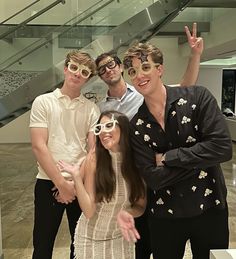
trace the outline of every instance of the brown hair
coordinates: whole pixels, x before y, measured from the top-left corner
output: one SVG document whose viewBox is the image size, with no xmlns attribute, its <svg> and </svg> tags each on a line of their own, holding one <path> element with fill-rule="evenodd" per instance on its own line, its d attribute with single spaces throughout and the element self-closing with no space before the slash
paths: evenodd
<svg viewBox="0 0 236 259">
<path fill-rule="evenodd" d="M 121 61 L 120 59 L 115 53 L 111 52 L 105 52 L 107 53 L 103 53 L 98 56 L 95 61 L 95 62 L 98 68 L 99 63 L 104 59 L 108 57 L 110 57 L 114 59 L 116 63 L 120 66 L 121 65 Z"/>
<path fill-rule="evenodd" d="M 99 123 L 102 117 L 106 116 L 110 118 L 114 117 L 118 121 L 118 125 L 120 128 L 120 140 L 119 142 L 122 159 L 121 168 L 121 172 L 128 186 L 130 195 L 129 196 L 129 201 L 131 202 L 132 206 L 137 200 L 145 195 L 145 190 L 144 183 L 134 163 L 133 154 L 131 147 L 130 138 L 130 129 L 128 117 L 123 114 L 119 112 L 115 111 L 104 111 L 100 116 L 98 122 Z M 105 201 L 109 202 L 113 197 L 115 192 L 116 180 L 115 174 L 112 165 L 112 160 L 109 151 L 105 149 L 100 140 L 98 136 L 96 138 L 96 175 L 95 179 L 96 193 L 96 201 L 99 202 Z"/>
<path fill-rule="evenodd" d="M 132 58 L 136 57 L 139 58 L 143 56 L 147 56 L 150 55 L 154 63 L 163 64 L 163 55 L 160 49 L 148 42 L 144 43 L 140 43 L 138 42 L 133 45 L 125 52 L 123 62 L 125 70 L 126 69 L 128 69 L 131 65 L 132 67 Z"/>
<path fill-rule="evenodd" d="M 95 75 L 96 75 L 96 65 L 94 60 L 88 53 L 82 52 L 78 50 L 71 50 L 66 56 L 65 62 L 64 63 L 65 67 L 67 67 L 70 60 L 73 60 L 75 62 L 79 63 L 79 64 L 87 66 L 92 72 L 90 76 L 91 77 Z"/>
</svg>

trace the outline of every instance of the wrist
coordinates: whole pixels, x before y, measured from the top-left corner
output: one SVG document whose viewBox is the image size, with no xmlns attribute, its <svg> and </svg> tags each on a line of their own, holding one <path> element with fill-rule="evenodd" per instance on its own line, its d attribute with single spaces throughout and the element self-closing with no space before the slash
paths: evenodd
<svg viewBox="0 0 236 259">
<path fill-rule="evenodd" d="M 165 158 L 166 154 L 164 153 L 161 158 L 161 162 L 164 166 L 165 164 Z"/>
</svg>

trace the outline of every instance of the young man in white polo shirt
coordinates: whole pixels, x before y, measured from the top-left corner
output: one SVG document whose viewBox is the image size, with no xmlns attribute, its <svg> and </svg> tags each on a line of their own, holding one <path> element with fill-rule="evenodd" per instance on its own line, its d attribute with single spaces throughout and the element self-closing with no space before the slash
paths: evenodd
<svg viewBox="0 0 236 259">
<path fill-rule="evenodd" d="M 56 165 L 59 159 L 72 163 L 76 163 L 86 155 L 88 150 L 94 145 L 94 137 L 92 131 L 93 126 L 96 124 L 99 114 L 99 110 L 95 104 L 85 98 L 81 93 L 81 88 L 96 72 L 96 66 L 89 54 L 76 51 L 72 51 L 67 54 L 64 67 L 64 73 L 65 79 L 62 88 L 46 94 L 37 97 L 33 103 L 31 111 L 30 122 L 30 128 L 32 148 L 38 162 L 38 173 L 35 188 L 35 212 L 33 236 L 33 259 L 51 259 L 53 250 L 54 243 L 65 209 L 67 214 L 71 238 L 71 246 L 70 259 L 74 258 L 73 251 L 74 251 L 73 242 L 74 234 L 76 223 L 81 213 L 81 210 L 75 197 L 74 183 L 66 173 L 60 172 Z M 56 196 L 60 197 L 60 202 L 57 201 Z"/>
</svg>

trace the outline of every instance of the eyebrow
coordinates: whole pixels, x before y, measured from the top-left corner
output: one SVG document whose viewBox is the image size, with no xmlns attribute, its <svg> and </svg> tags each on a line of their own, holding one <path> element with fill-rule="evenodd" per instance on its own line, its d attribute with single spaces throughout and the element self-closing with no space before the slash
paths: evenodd
<svg viewBox="0 0 236 259">
<path fill-rule="evenodd" d="M 101 60 L 103 61 L 101 61 L 98 67 L 98 69 L 103 66 L 107 64 L 112 61 L 114 61 L 114 58 L 110 58 L 106 61 Z"/>
</svg>

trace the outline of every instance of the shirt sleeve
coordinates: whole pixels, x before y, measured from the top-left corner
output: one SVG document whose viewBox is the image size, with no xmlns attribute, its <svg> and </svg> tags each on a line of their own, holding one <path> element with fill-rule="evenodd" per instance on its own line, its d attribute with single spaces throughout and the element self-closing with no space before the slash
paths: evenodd
<svg viewBox="0 0 236 259">
<path fill-rule="evenodd" d="M 141 135 L 135 134 L 137 132 L 136 129 L 135 124 L 131 122 L 131 138 L 132 146 L 134 153 L 135 162 L 140 174 L 142 176 L 148 187 L 154 190 L 158 190 L 171 185 L 175 184 L 188 178 L 200 172 L 200 170 L 191 168 L 192 169 L 187 170 L 183 168 L 163 166 L 156 166 L 155 152 L 146 144 Z"/>
<path fill-rule="evenodd" d="M 166 153 L 165 158 L 165 162 L 167 166 L 174 167 L 180 167 L 188 169 L 193 168 L 207 168 L 226 161 L 230 160 L 232 157 L 232 143 L 229 131 L 224 117 L 217 104 L 216 100 L 213 96 L 206 88 L 202 87 L 196 87 L 195 91 L 196 103 L 196 121 L 200 139 L 197 143 L 190 147 L 182 147 L 168 151 Z"/>
<path fill-rule="evenodd" d="M 89 132 L 91 132 L 96 124 L 100 115 L 100 111 L 97 105 L 93 103 L 92 107 L 91 108 L 90 120 L 89 125 Z"/>
<path fill-rule="evenodd" d="M 41 96 L 38 96 L 34 101 L 31 108 L 30 117 L 30 123 L 29 127 L 31 128 L 35 127 L 36 128 L 46 128 L 48 127 L 47 118 L 47 114 L 46 110 L 45 105 Z"/>
</svg>

